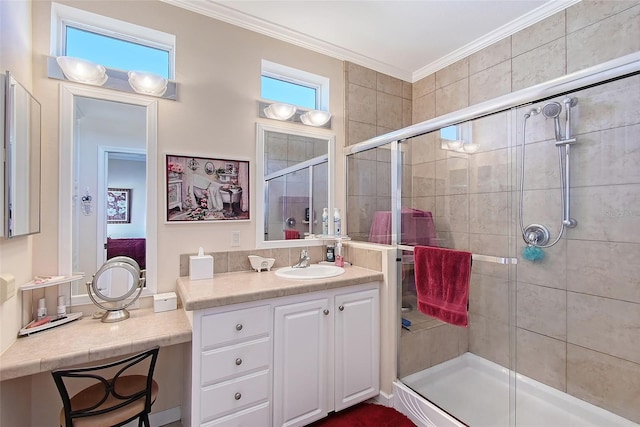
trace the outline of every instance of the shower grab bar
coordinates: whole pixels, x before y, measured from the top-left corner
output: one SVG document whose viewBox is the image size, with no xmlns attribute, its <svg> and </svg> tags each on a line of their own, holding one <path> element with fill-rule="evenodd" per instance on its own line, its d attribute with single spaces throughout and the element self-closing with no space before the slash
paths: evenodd
<svg viewBox="0 0 640 427">
<path fill-rule="evenodd" d="M 472 260 L 477 261 L 493 263 L 506 265 L 513 264 L 517 264 L 518 262 L 517 258 L 511 257 L 500 257 L 478 254 L 472 253 Z M 404 250 L 414 252 L 414 246 L 402 245 L 397 245 L 398 250 Z"/>
</svg>

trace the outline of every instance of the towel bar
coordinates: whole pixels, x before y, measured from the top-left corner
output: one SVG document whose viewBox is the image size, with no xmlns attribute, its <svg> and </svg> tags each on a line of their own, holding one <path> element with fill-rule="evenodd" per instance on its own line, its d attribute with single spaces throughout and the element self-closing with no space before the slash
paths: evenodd
<svg viewBox="0 0 640 427">
<path fill-rule="evenodd" d="M 478 261 L 494 263 L 507 265 L 510 264 L 517 264 L 517 258 L 507 257 L 501 257 L 491 256 L 472 253 L 472 261 Z M 399 245 L 396 247 L 400 250 L 409 251 L 413 252 L 415 247 L 411 246 L 403 245 Z"/>
</svg>

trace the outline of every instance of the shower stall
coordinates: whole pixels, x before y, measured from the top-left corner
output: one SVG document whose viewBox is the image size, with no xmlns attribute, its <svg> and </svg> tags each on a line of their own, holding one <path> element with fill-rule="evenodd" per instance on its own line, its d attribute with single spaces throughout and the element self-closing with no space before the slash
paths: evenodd
<svg viewBox="0 0 640 427">
<path fill-rule="evenodd" d="M 640 54 L 634 54 L 347 147 L 347 230 L 352 239 L 397 246 L 398 329 L 397 378 L 393 405 L 421 426 L 637 426 L 640 421 L 640 275 L 637 270 L 640 246 Z M 469 327 L 454 326 L 419 312 L 412 252 L 416 245 L 428 245 L 472 252 L 468 305 Z"/>
</svg>

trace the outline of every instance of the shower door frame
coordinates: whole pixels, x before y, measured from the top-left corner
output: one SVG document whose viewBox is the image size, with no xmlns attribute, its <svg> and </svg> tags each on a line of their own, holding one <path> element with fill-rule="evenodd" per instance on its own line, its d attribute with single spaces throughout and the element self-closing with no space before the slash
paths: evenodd
<svg viewBox="0 0 640 427">
<path fill-rule="evenodd" d="M 640 72 L 640 52 L 636 52 L 524 89 L 447 114 L 428 120 L 352 145 L 345 148 L 345 161 L 351 155 L 390 144 L 391 148 L 391 186 L 392 190 L 391 205 L 391 244 L 397 248 L 397 259 L 402 260 L 402 246 L 399 241 L 401 234 L 400 211 L 402 207 L 402 166 L 400 145 L 404 140 L 429 133 L 450 126 L 473 120 L 501 112 L 514 109 L 589 87 L 628 76 Z M 398 287 L 398 308 L 396 314 L 397 336 L 396 334 L 397 374 L 399 371 L 400 356 L 401 304 L 401 287 Z M 455 414 L 448 414 L 406 386 L 397 378 L 398 382 L 411 393 L 415 394 L 414 398 L 438 413 L 433 415 L 441 418 L 443 412 L 453 418 L 451 425 L 456 425 Z M 515 374 L 510 379 L 509 402 L 509 424 L 515 427 Z M 515 340 L 512 336 L 515 325 L 515 310 L 509 310 L 509 351 L 515 355 Z M 421 422 L 425 425 L 434 425 L 422 409 L 411 413 L 413 421 Z M 516 130 L 514 114 L 509 124 L 509 135 L 515 141 Z M 515 264 L 509 270 L 509 283 L 515 280 Z M 401 269 L 397 269 L 396 283 L 401 283 Z M 509 304 L 515 303 L 514 298 L 510 291 Z M 510 248 L 509 253 L 516 253 Z M 514 178 L 510 174 L 509 181 Z"/>
</svg>

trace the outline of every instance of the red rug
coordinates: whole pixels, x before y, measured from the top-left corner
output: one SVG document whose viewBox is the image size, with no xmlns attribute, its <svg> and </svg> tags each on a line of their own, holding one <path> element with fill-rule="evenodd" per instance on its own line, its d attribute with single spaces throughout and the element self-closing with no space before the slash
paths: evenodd
<svg viewBox="0 0 640 427">
<path fill-rule="evenodd" d="M 361 403 L 352 407 L 336 413 L 332 413 L 327 417 L 309 425 L 309 427 L 415 427 L 415 425 L 409 418 L 392 408 L 389 408 L 381 405 L 365 403 Z"/>
</svg>

